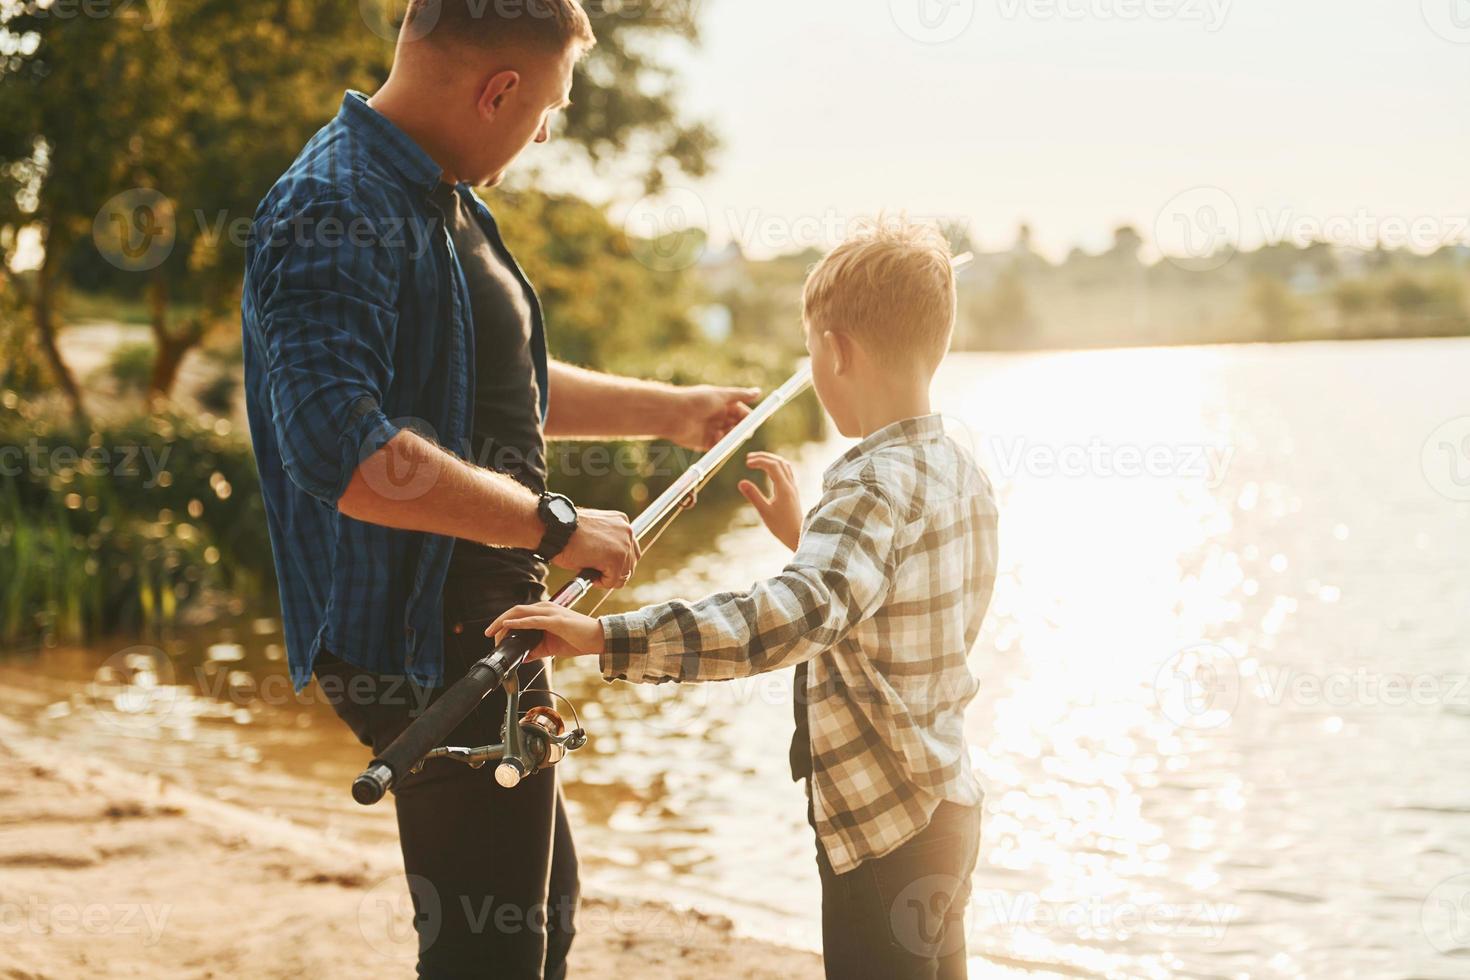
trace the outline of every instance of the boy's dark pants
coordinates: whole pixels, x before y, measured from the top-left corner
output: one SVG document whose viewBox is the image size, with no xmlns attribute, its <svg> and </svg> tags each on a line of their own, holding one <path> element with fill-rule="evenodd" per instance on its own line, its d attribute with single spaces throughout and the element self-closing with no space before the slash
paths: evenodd
<svg viewBox="0 0 1470 980">
<path fill-rule="evenodd" d="M 865 861 L 855 869 L 843 874 L 834 873 L 818 840 L 817 861 L 821 879 L 824 961 L 828 980 L 958 980 L 967 976 L 964 913 L 970 897 L 970 879 L 976 863 L 980 833 L 980 808 L 941 802 L 926 829 L 887 855 Z M 808 820 L 816 827 L 809 802 Z"/>
<path fill-rule="evenodd" d="M 578 892 L 577 857 L 553 770 L 532 775 L 512 790 L 497 785 L 491 764 L 477 770 L 456 762 L 434 759 L 420 772 L 400 780 L 395 793 L 401 845 L 419 933 L 418 976 L 425 978 L 499 978 L 560 980 L 565 976 Z M 416 690 L 401 678 L 369 674 L 324 653 L 316 664 L 317 680 L 336 711 L 362 743 L 378 754 L 446 688 Z M 482 631 L 496 615 L 516 604 L 543 598 L 541 587 L 475 588 L 451 587 L 445 597 L 445 688 L 459 678 L 490 648 Z M 472 747 L 498 743 L 505 707 L 505 691 L 497 689 L 444 743 Z M 550 703 L 546 695 L 522 694 L 523 707 Z M 522 684 L 541 671 L 539 664 L 521 669 Z M 546 690 L 544 672 L 531 689 Z"/>
</svg>

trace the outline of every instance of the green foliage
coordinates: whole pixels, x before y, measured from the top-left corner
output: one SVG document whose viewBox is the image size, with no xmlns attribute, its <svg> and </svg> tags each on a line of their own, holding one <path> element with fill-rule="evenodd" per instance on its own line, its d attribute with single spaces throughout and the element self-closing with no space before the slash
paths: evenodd
<svg viewBox="0 0 1470 980">
<path fill-rule="evenodd" d="M 242 262 L 240 254 L 256 203 L 316 129 L 332 117 L 345 87 L 373 91 L 387 74 L 393 50 L 384 25 L 405 6 L 385 0 L 328 4 L 311 0 L 268 0 L 247 4 L 205 0 L 172 0 L 168 3 L 70 5 L 65 12 L 35 4 L 0 2 L 0 210 L 0 241 L 14 242 L 14 228 L 35 222 L 44 230 L 48 267 L 85 287 L 131 296 L 152 292 L 149 320 L 166 363 L 233 316 Z M 608 173 L 614 152 L 651 188 L 674 173 L 703 174 L 716 141 L 704 125 L 682 120 L 662 47 L 668 40 L 691 44 L 697 40 L 694 4 L 635 5 L 593 3 L 588 5 L 601 43 L 579 70 L 576 102 L 567 117 L 564 147 Z M 132 249 L 141 249 L 149 260 L 133 262 Z M 94 248 L 94 218 L 102 231 Z"/>
<path fill-rule="evenodd" d="M 699 42 L 697 15 L 699 4 L 691 0 L 628 3 L 623 0 L 586 0 L 585 5 L 599 43 L 579 67 L 574 83 L 574 99 L 566 114 L 566 134 L 602 173 L 632 164 L 646 191 L 658 191 L 674 175 L 704 176 L 719 139 L 706 123 L 684 119 L 679 112 L 677 77 L 667 55 L 670 40 L 691 47 Z"/>
<path fill-rule="evenodd" d="M 640 262 L 625 234 L 608 221 L 605 211 L 576 197 L 524 192 L 494 192 L 485 194 L 507 242 L 538 291 L 545 309 L 549 347 L 559 359 L 617 373 L 681 384 L 714 383 L 770 388 L 784 380 L 794 364 L 793 348 L 752 338 L 743 342 L 714 344 L 701 337 L 689 313 L 705 296 L 693 271 L 652 269 Z M 580 454 L 551 452 L 553 483 L 585 505 L 633 511 L 661 490 L 695 457 L 668 447 L 611 444 L 610 457 L 639 463 L 609 472 L 603 467 L 592 475 L 576 464 Z M 811 400 L 782 414 L 761 436 L 766 446 L 790 445 L 816 436 L 822 429 L 820 408 Z M 706 496 L 733 498 L 734 471 Z M 789 332 L 799 348 L 801 333 L 794 324 Z M 558 471 L 559 459 L 573 464 Z"/>
<path fill-rule="evenodd" d="M 198 401 L 206 410 L 216 415 L 227 416 L 232 412 L 241 384 L 239 376 L 233 373 L 220 373 L 207 382 L 197 394 Z"/>
<path fill-rule="evenodd" d="M 44 382 L 41 366 L 42 355 L 29 324 L 24 318 L 20 293 L 9 279 L 0 276 L 0 390 L 9 390 L 20 396 L 33 396 L 40 393 Z"/>
<path fill-rule="evenodd" d="M 89 431 L 47 421 L 32 404 L 7 391 L 0 393 L 0 548 L 0 639 L 7 643 L 37 640 L 76 641 L 118 630 L 141 631 L 171 623 L 186 607 L 216 588 L 250 596 L 262 596 L 274 579 L 255 467 L 247 443 L 221 419 L 166 416 L 133 418 Z"/>
<path fill-rule="evenodd" d="M 1137 255 L 1140 237 L 1123 227 L 1109 251 L 1094 256 L 1075 249 L 1061 264 L 1048 264 L 1019 244 L 1009 252 L 983 254 L 959 279 L 958 348 L 1005 350 L 1261 341 L 1282 341 L 1470 335 L 1470 248 L 1446 247 L 1431 255 L 1383 249 L 1364 251 L 1336 248 L 1320 242 L 1299 246 L 1287 241 L 1205 262 L 1172 258 L 1146 265 Z"/>
<path fill-rule="evenodd" d="M 1292 338 L 1293 329 L 1301 313 L 1300 307 L 1284 283 L 1276 279 L 1262 277 L 1255 280 L 1251 286 L 1250 297 L 1251 307 L 1260 321 L 1264 340 L 1287 340 Z"/>
<path fill-rule="evenodd" d="M 656 356 L 650 361 L 649 352 L 660 353 L 697 342 L 696 329 L 688 311 L 699 301 L 698 283 L 687 271 L 657 272 L 638 262 L 623 231 L 612 225 L 601 208 L 575 197 L 528 192 L 487 192 L 484 197 L 496 216 L 507 243 L 535 285 L 545 307 L 549 343 L 554 357 L 611 371 L 661 374 Z"/>
<path fill-rule="evenodd" d="M 107 369 L 116 382 L 120 393 L 140 393 L 146 390 L 151 373 L 155 352 L 155 345 L 147 342 L 125 343 L 116 348 L 112 355 Z"/>
</svg>

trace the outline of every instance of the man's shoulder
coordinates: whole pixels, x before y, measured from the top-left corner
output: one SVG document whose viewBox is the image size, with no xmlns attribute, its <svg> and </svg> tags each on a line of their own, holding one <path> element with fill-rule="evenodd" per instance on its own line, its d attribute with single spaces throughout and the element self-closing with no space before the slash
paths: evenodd
<svg viewBox="0 0 1470 980">
<path fill-rule="evenodd" d="M 255 214 L 257 226 L 289 221 L 313 212 L 336 210 L 382 220 L 412 217 L 423 209 L 409 188 L 376 158 L 364 135 L 335 118 L 316 133 L 262 199 Z"/>
</svg>

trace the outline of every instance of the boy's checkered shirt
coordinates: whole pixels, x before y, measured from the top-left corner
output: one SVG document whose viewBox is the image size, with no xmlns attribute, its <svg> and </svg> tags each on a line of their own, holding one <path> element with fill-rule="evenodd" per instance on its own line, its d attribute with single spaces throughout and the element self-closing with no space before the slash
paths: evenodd
<svg viewBox="0 0 1470 980">
<path fill-rule="evenodd" d="M 841 874 L 894 849 L 924 829 L 940 800 L 975 806 L 982 799 L 963 737 L 963 714 L 979 685 L 967 665 L 993 590 L 997 558 L 997 512 L 990 484 L 969 455 L 944 433 L 940 416 L 932 415 L 896 422 L 867 437 L 827 469 L 822 498 L 806 517 L 797 551 L 782 573 L 743 592 L 720 593 L 695 603 L 673 601 L 602 619 L 606 646 L 600 663 L 605 677 L 643 682 L 729 680 L 807 662 L 806 692 L 812 752 L 811 792 L 818 835 L 833 869 Z"/>
</svg>

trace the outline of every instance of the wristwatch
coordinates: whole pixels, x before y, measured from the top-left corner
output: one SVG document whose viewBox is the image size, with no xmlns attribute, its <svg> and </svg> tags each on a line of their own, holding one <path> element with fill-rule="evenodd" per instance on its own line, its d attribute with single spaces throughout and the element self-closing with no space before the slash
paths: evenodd
<svg viewBox="0 0 1470 980">
<path fill-rule="evenodd" d="M 538 515 L 546 528 L 545 535 L 534 553 L 535 557 L 544 562 L 549 562 L 565 548 L 577 527 L 577 509 L 569 498 L 560 494 L 542 493 L 538 505 Z"/>
</svg>

